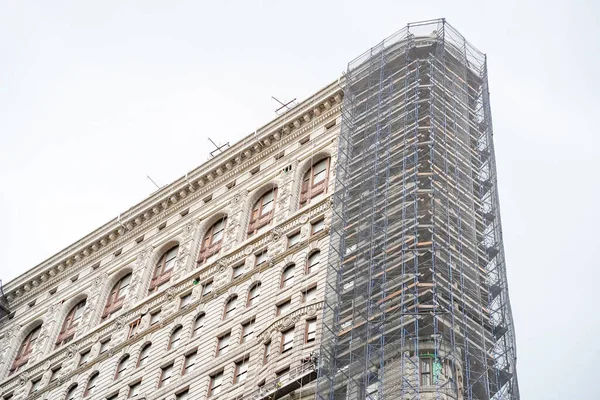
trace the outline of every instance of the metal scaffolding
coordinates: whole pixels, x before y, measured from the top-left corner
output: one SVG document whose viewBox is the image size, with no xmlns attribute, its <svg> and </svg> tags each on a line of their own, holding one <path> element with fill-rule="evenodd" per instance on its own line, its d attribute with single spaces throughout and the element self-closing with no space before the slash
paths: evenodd
<svg viewBox="0 0 600 400">
<path fill-rule="evenodd" d="M 443 19 L 411 24 L 348 64 L 340 134 L 323 321 L 323 335 L 318 364 L 317 399 L 518 399 L 515 339 L 507 287 L 498 200 L 485 55 L 477 50 Z"/>
</svg>

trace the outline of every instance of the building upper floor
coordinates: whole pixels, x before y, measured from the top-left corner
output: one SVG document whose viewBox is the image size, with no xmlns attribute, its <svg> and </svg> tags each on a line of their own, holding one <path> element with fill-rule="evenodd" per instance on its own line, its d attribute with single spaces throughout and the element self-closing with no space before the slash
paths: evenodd
<svg viewBox="0 0 600 400">
<path fill-rule="evenodd" d="M 10 314 L 0 321 L 0 378 L 6 382 L 45 357 L 65 349 L 69 343 L 100 329 L 127 311 L 160 298 L 179 281 L 209 282 L 218 275 L 220 282 L 214 282 L 215 287 L 226 285 L 253 265 L 269 262 L 300 240 L 318 232 L 326 226 L 322 211 L 323 200 L 331 193 L 339 128 L 342 93 L 338 84 L 332 84 L 185 176 L 155 193 L 117 218 L 4 286 Z M 270 246 L 268 253 L 264 244 L 279 238 L 282 246 Z M 43 352 L 34 352 L 39 341 L 46 341 Z M 218 273 L 226 268 L 229 272 L 226 281 Z M 6 345 L 18 339 L 19 345 L 9 349 Z"/>
</svg>

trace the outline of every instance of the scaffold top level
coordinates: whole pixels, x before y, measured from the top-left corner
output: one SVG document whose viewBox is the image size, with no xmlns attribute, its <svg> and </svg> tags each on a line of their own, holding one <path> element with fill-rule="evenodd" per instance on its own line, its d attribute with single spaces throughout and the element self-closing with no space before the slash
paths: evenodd
<svg viewBox="0 0 600 400">
<path fill-rule="evenodd" d="M 402 46 L 411 43 L 416 45 L 420 43 L 432 41 L 443 41 L 446 45 L 448 50 L 453 56 L 462 61 L 480 77 L 485 73 L 486 55 L 471 44 L 453 27 L 443 18 L 430 20 L 408 23 L 405 27 L 386 38 L 348 63 L 348 70 L 350 71 L 360 67 L 365 61 L 384 50 L 394 47 L 402 48 Z"/>
</svg>

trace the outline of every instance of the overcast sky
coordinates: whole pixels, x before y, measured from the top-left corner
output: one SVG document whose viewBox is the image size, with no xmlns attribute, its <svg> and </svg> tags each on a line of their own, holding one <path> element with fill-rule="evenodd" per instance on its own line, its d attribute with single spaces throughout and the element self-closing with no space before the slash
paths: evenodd
<svg viewBox="0 0 600 400">
<path fill-rule="evenodd" d="M 179 1 L 0 1 L 0 244 L 2 252 L 0 276 L 5 282 L 26 271 L 148 196 L 155 189 L 147 174 L 162 187 L 207 160 L 210 137 L 217 141 L 235 142 L 275 117 L 273 95 L 283 100 L 303 99 L 337 78 L 353 58 L 409 22 L 444 17 L 474 45 L 487 53 L 503 226 L 511 298 L 517 334 L 519 382 L 523 399 L 598 399 L 599 313 L 597 294 L 600 275 L 597 254 L 600 225 L 599 134 L 600 13 L 593 1 L 380 1 Z"/>
</svg>

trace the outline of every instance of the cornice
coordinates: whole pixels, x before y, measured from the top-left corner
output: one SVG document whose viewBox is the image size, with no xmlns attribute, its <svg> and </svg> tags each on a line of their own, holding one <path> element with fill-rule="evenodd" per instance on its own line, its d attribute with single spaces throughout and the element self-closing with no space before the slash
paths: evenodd
<svg viewBox="0 0 600 400">
<path fill-rule="evenodd" d="M 343 94 L 337 82 L 326 87 L 302 103 L 232 146 L 217 157 L 209 161 L 157 192 L 108 223 L 7 284 L 3 288 L 10 305 L 20 305 L 41 291 L 47 289 L 108 254 L 159 222 L 178 212 L 191 203 L 200 199 L 211 191 L 237 176 L 243 171 L 287 145 L 340 111 Z"/>
<path fill-rule="evenodd" d="M 74 340 L 64 347 L 56 350 L 38 362 L 30 366 L 17 375 L 10 376 L 3 382 L 0 388 L 0 393 L 9 392 L 16 388 L 18 384 L 24 384 L 28 379 L 42 374 L 51 366 L 60 364 L 75 356 L 78 351 L 88 348 L 151 310 L 159 307 L 194 287 L 193 279 L 197 279 L 202 282 L 219 272 L 227 266 L 232 265 L 240 259 L 246 257 L 255 250 L 274 242 L 274 235 L 280 237 L 291 232 L 306 223 L 311 219 L 320 216 L 331 207 L 331 194 L 324 199 L 258 236 L 256 239 L 227 253 L 202 269 L 190 272 L 167 290 L 154 294 L 117 317 L 101 324 L 81 337 Z M 328 236 L 329 230 L 325 229 L 304 242 L 279 254 L 270 261 L 252 269 L 239 278 L 215 289 L 212 295 L 203 297 L 186 307 L 171 314 L 159 324 L 151 326 L 139 334 L 118 344 L 108 354 L 102 354 L 86 364 L 73 370 L 61 380 L 63 382 L 71 377 L 91 368 L 113 355 L 125 347 L 140 340 L 145 336 L 169 324 L 178 317 L 195 311 L 199 305 L 209 302 L 232 288 L 248 280 L 257 273 L 263 272 L 283 260 L 287 256 L 309 246 L 313 242 Z M 46 386 L 36 393 L 40 395 L 63 383 L 55 383 Z"/>
</svg>

